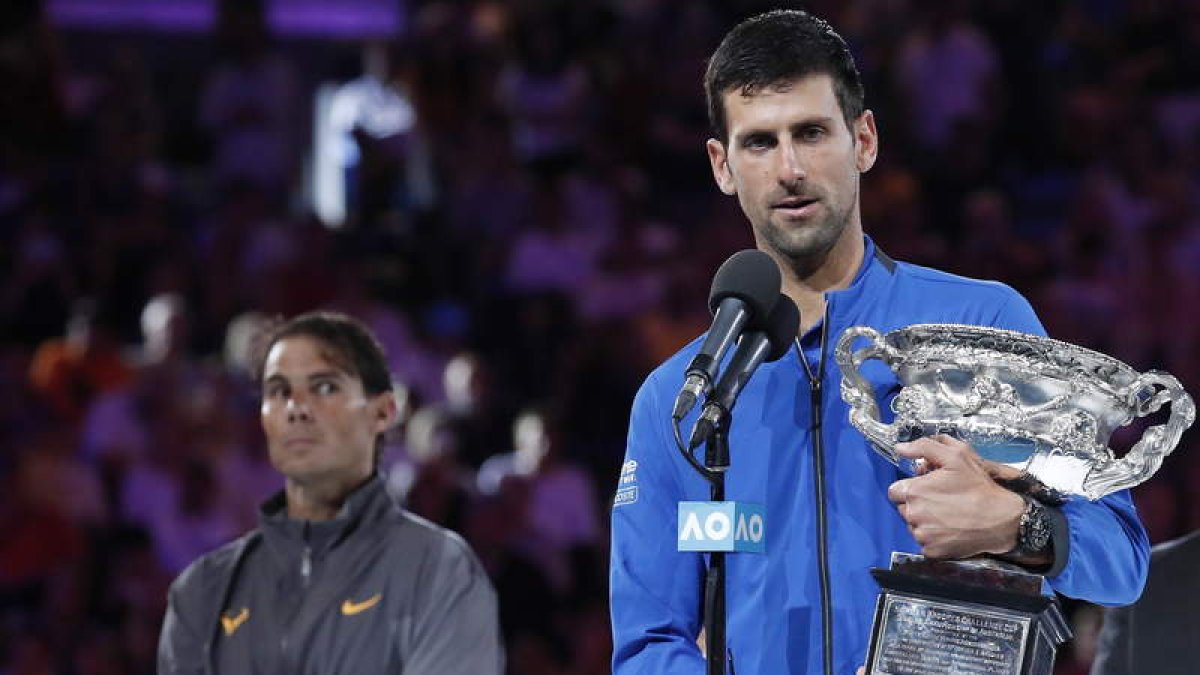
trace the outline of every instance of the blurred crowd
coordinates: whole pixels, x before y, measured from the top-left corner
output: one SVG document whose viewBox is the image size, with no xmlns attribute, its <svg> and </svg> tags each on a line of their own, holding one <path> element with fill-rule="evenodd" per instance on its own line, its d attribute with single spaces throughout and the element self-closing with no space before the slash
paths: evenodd
<svg viewBox="0 0 1200 675">
<path fill-rule="evenodd" d="M 395 39 L 356 44 L 274 37 L 258 0 L 221 0 L 210 34 L 98 33 L 55 26 L 38 0 L 6 0 L 0 10 L 0 537 L 0 673 L 151 673 L 167 584 L 190 560 L 254 526 L 257 503 L 282 484 L 265 459 L 250 365 L 258 333 L 278 317 L 322 307 L 365 320 L 387 348 L 406 413 L 384 457 L 389 483 L 408 508 L 466 536 L 498 586 L 510 672 L 533 675 L 607 673 L 610 647 L 606 601 L 607 511 L 616 483 L 631 396 L 651 368 L 706 328 L 709 277 L 723 258 L 752 242 L 737 205 L 714 189 L 703 148 L 707 132 L 701 78 L 707 56 L 734 21 L 781 2 L 632 0 L 426 0 L 407 3 L 407 30 Z M 893 257 L 1008 283 L 1029 296 L 1051 335 L 1110 353 L 1139 369 L 1166 369 L 1200 391 L 1200 3 L 1184 0 L 971 1 L 829 0 L 803 4 L 838 27 L 856 53 L 881 133 L 881 159 L 862 185 L 866 231 Z M 1200 527 L 1200 463 L 1194 433 L 1135 497 L 1155 543 Z M 342 213 L 328 223 L 313 209 L 314 101 L 332 82 Z M 1059 673 L 1086 672 L 1100 613 L 1094 606 L 1071 605 L 1077 640 L 1060 655 Z M 1117 446 L 1137 440 L 1145 422 L 1118 433 Z"/>
</svg>

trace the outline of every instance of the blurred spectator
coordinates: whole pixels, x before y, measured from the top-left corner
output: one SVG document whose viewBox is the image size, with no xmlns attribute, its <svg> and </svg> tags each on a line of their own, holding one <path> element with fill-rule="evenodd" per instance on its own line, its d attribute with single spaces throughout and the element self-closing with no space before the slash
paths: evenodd
<svg viewBox="0 0 1200 675">
<path fill-rule="evenodd" d="M 637 317 L 634 326 L 640 347 L 637 358 L 641 369 L 646 372 L 656 363 L 674 353 L 704 331 L 711 320 L 707 311 L 707 301 L 702 272 L 690 265 L 667 261 L 665 265 L 666 287 L 662 300 L 654 310 L 644 312 Z"/>
<path fill-rule="evenodd" d="M 542 179 L 551 180 L 575 167 L 579 160 L 591 121 L 588 105 L 591 87 L 587 73 L 574 58 L 560 24 L 565 7 L 559 8 L 546 4 L 535 10 L 529 10 L 519 15 L 513 28 L 513 54 L 498 77 L 496 95 L 499 105 L 511 120 L 512 144 L 518 158 Z"/>
<path fill-rule="evenodd" d="M 76 480 L 65 472 L 60 475 L 55 471 L 66 464 L 43 454 L 48 448 L 33 446 L 22 453 L 13 472 L 6 476 L 2 486 L 8 498 L 0 503 L 0 524 L 7 533 L 0 545 L 0 605 L 10 609 L 23 609 L 27 616 L 36 617 L 43 608 L 50 610 L 56 586 L 68 582 L 80 571 L 89 553 L 86 523 L 100 523 L 103 515 L 95 513 L 102 505 L 88 504 L 87 483 Z M 77 495 L 62 490 L 84 488 Z M 80 601 L 80 595 L 76 594 L 68 599 L 72 602 Z M 5 618 L 19 621 L 22 614 Z M 25 645 L 32 648 L 36 643 L 31 642 Z M 26 656 L 34 658 L 35 650 Z"/>
<path fill-rule="evenodd" d="M 111 457 L 120 462 L 142 457 L 148 450 L 150 428 L 156 416 L 166 412 L 175 399 L 159 396 L 166 391 L 185 391 L 199 379 L 200 371 L 189 355 L 190 328 L 186 305 L 182 297 L 171 293 L 153 297 L 145 306 L 141 316 L 142 342 L 138 350 L 130 359 L 135 368 L 134 376 L 123 388 L 110 390 L 94 398 L 84 417 L 81 442 L 84 456 L 91 459 Z"/>
<path fill-rule="evenodd" d="M 528 533 L 544 549 L 539 564 L 543 566 L 551 583 L 564 589 L 572 583 L 567 555 L 573 547 L 598 545 L 599 526 L 594 495 L 590 481 L 584 472 L 564 457 L 564 437 L 559 418 L 544 410 L 527 410 L 518 416 L 513 426 L 513 453 L 493 456 L 485 462 L 478 474 L 479 491 L 485 494 L 496 494 L 507 477 L 516 476 L 528 481 L 529 489 Z"/>
<path fill-rule="evenodd" d="M 141 316 L 142 344 L 139 363 L 142 367 L 170 367 L 181 366 L 190 353 L 189 336 L 190 325 L 185 299 L 175 294 L 162 294 L 151 299 L 144 308 Z"/>
<path fill-rule="evenodd" d="M 61 419 L 72 423 L 77 422 L 95 395 L 120 387 L 128 382 L 133 373 L 120 352 L 118 332 L 111 313 L 105 305 L 93 298 L 78 300 L 73 307 L 65 337 L 52 339 L 42 343 L 34 354 L 30 369 L 30 382 L 35 391 L 45 397 Z"/>
<path fill-rule="evenodd" d="M 282 195 L 294 178 L 298 160 L 296 124 L 299 98 L 295 71 L 289 60 L 279 52 L 272 51 L 264 0 L 222 0 L 217 3 L 216 39 L 224 62 L 208 75 L 201 97 L 199 118 L 214 140 L 214 174 L 222 184 L 245 181 L 275 195 Z"/>
<path fill-rule="evenodd" d="M 144 524 L 152 536 L 160 566 L 171 574 L 176 574 L 199 556 L 230 540 L 244 531 L 244 527 L 221 499 L 222 494 L 211 467 L 199 458 L 162 465 L 151 472 L 132 472 L 127 481 L 126 516 L 130 521 Z"/>
<path fill-rule="evenodd" d="M 66 322 L 66 309 L 77 292 L 75 275 L 67 258 L 67 248 L 61 236 L 50 224 L 48 214 L 40 207 L 30 207 L 26 218 L 13 237 L 9 271 L 0 292 L 0 313 L 16 341 L 25 346 L 35 346 L 44 339 L 59 335 Z"/>
<path fill-rule="evenodd" d="M 406 433 L 406 447 L 410 464 L 393 465 L 389 477 L 389 486 L 403 501 L 405 508 L 435 523 L 457 531 L 463 531 L 468 508 L 473 492 L 473 472 L 461 463 L 458 455 L 460 441 L 445 412 L 435 407 L 427 407 L 416 411 L 408 421 Z"/>
<path fill-rule="evenodd" d="M 108 215 L 132 215 L 142 209 L 142 219 L 171 188 L 172 174 L 161 160 L 163 123 L 159 102 L 152 89 L 149 69 L 140 52 L 129 46 L 123 46 L 113 52 L 101 66 L 102 70 L 90 78 L 75 83 L 77 92 L 76 114 L 92 127 L 93 142 L 90 192 L 98 208 Z M 138 223 L 113 223 L 122 229 L 136 229 Z"/>
<path fill-rule="evenodd" d="M 432 207 L 435 200 L 432 159 L 413 101 L 413 56 L 408 49 L 391 49 L 382 42 L 369 42 L 363 46 L 363 72 L 360 77 L 343 85 L 334 93 L 330 106 L 330 124 L 339 136 L 337 151 L 344 179 L 345 207 L 351 223 L 370 227 L 382 225 L 384 218 L 426 211 Z"/>
<path fill-rule="evenodd" d="M 887 226 L 874 235 L 878 244 L 891 255 L 920 264 L 931 264 L 944 259 L 947 247 L 944 238 L 931 231 L 926 220 L 926 213 L 921 186 L 911 172 L 901 167 L 884 167 L 871 174 L 876 188 L 863 195 L 863 219 L 867 222 L 885 222 Z M 978 236 L 996 236 L 991 223 L 977 223 L 967 220 L 963 229 Z M 971 272 L 986 277 L 984 272 Z"/>
<path fill-rule="evenodd" d="M 271 323 L 265 314 L 254 311 L 249 311 L 241 314 L 230 321 L 226 327 L 222 353 L 222 361 L 227 373 L 248 386 L 253 384 L 254 355 L 261 351 L 261 343 Z"/>
<path fill-rule="evenodd" d="M 476 468 L 500 448 L 506 447 L 507 420 L 504 416 L 505 412 L 497 398 L 493 376 L 487 365 L 476 353 L 461 353 L 452 358 L 447 364 L 444 372 L 445 410 L 460 442 L 459 455 L 463 462 Z"/>
<path fill-rule="evenodd" d="M 955 263 L 953 269 L 962 274 L 992 279 L 1002 279 L 1021 287 L 1037 287 L 1049 279 L 1051 268 L 1051 255 L 1046 249 L 1046 242 L 1040 242 L 1018 231 L 1012 216 L 1011 200 L 999 190 L 985 188 L 967 195 L 963 203 L 961 218 L 963 239 L 952 259 Z"/>
<path fill-rule="evenodd" d="M 526 174 L 521 171 L 514 152 L 508 143 L 496 143 L 496 136 L 505 133 L 504 125 L 497 119 L 482 119 L 463 130 L 461 141 L 463 152 L 444 158 L 448 164 L 446 207 L 449 228 L 457 235 L 488 246 L 481 246 L 473 253 L 483 259 L 479 262 L 484 269 L 476 272 L 475 284 L 483 284 L 488 275 L 484 273 L 500 267 L 496 250 L 510 239 L 526 218 L 533 198 L 534 187 Z M 471 274 L 472 270 L 463 270 L 463 274 Z"/>
<path fill-rule="evenodd" d="M 653 312 L 662 306 L 666 283 L 665 265 L 680 246 L 680 236 L 670 224 L 649 219 L 645 213 L 649 187 L 643 173 L 627 167 L 617 174 L 618 188 L 613 195 L 617 211 L 612 229 L 595 272 L 578 294 L 576 302 L 581 321 L 592 325 L 627 320 L 644 312 Z"/>
<path fill-rule="evenodd" d="M 572 295 L 581 290 L 594 273 L 604 245 L 604 235 L 583 230 L 569 219 L 567 196 L 561 184 L 556 184 L 549 189 L 537 191 L 531 222 L 516 234 L 509 254 L 505 279 L 508 288 L 518 293 L 531 293 L 553 291 Z"/>
<path fill-rule="evenodd" d="M 0 81 L 7 93 L 0 101 L 0 154 L 15 153 L 23 161 L 40 162 L 64 147 L 66 123 L 64 66 L 56 32 L 47 20 L 41 0 L 13 0 L 0 6 Z"/>
<path fill-rule="evenodd" d="M 72 523 L 89 531 L 112 525 L 111 517 L 100 477 L 94 465 L 82 461 L 76 456 L 72 442 L 75 436 L 66 429 L 54 429 L 34 438 L 21 457 L 17 473 L 21 489 L 39 491 L 39 500 L 46 500 L 45 506 L 66 518 Z"/>
<path fill-rule="evenodd" d="M 998 86 L 1001 74 L 997 55 L 990 39 L 975 26 L 966 12 L 968 3 L 962 0 L 927 5 L 917 12 L 923 17 L 917 26 L 906 34 L 900 45 L 896 75 L 901 94 L 907 106 L 911 132 L 919 147 L 926 150 L 941 150 L 950 142 L 955 125 L 963 121 L 990 122 L 988 118 L 998 107 Z"/>
<path fill-rule="evenodd" d="M 690 83 L 702 81 L 706 61 L 722 33 L 712 3 L 688 3 L 678 7 L 660 2 L 646 28 L 650 31 L 628 47 L 627 66 L 633 76 L 645 69 L 660 74 L 651 82 L 636 78 L 647 87 L 645 108 L 634 108 L 639 117 L 630 121 L 630 134 L 645 134 L 645 148 L 635 148 L 645 153 L 645 161 L 653 191 L 662 202 L 660 215 L 689 221 L 697 217 L 695 194 L 710 188 L 711 170 L 696 151 L 710 134 L 702 90 Z"/>
<path fill-rule="evenodd" d="M 377 337 L 386 350 L 391 371 L 423 401 L 437 401 L 444 398 L 444 385 L 445 359 L 426 344 L 408 316 L 391 303 L 381 301 L 378 293 L 373 291 L 366 272 L 348 264 L 346 271 L 339 276 L 336 294 L 329 303 L 330 307 L 354 316 L 365 323 Z"/>
</svg>

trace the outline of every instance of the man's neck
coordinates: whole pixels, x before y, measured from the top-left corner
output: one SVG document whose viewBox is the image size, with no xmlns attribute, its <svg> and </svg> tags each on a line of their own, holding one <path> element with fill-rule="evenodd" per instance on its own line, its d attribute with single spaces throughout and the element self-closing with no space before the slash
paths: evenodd
<svg viewBox="0 0 1200 675">
<path fill-rule="evenodd" d="M 352 479 L 336 479 L 305 481 L 299 481 L 288 478 L 285 483 L 286 507 L 288 517 L 295 520 L 323 521 L 333 519 L 340 511 L 348 496 L 370 479 L 369 475 Z"/>
<path fill-rule="evenodd" d="M 782 281 L 782 292 L 796 303 L 801 315 L 799 335 L 803 335 L 819 323 L 825 314 L 825 292 L 847 288 L 853 281 L 862 264 L 865 251 L 861 227 L 849 226 L 835 245 L 813 268 L 812 272 L 803 277 L 796 267 L 781 263 Z"/>
</svg>

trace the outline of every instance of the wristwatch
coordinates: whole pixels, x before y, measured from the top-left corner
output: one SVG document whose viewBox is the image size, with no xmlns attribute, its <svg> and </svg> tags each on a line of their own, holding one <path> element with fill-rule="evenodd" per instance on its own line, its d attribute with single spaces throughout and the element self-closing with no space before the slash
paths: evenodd
<svg viewBox="0 0 1200 675">
<path fill-rule="evenodd" d="M 1017 540 L 1016 544 L 1013 549 L 1005 553 L 1003 557 L 1014 558 L 1023 558 L 1043 555 L 1048 552 L 1052 542 L 1051 522 L 1045 506 L 1037 500 L 1027 495 L 1021 495 L 1025 503 L 1025 508 L 1020 517 Z"/>
</svg>

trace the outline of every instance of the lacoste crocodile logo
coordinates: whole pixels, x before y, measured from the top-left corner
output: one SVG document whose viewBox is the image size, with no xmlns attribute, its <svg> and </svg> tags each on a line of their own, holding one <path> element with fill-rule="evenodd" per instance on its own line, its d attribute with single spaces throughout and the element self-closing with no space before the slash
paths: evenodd
<svg viewBox="0 0 1200 675">
<path fill-rule="evenodd" d="M 373 607 L 381 600 L 381 593 L 378 593 L 373 596 L 360 602 L 353 602 L 347 598 L 342 604 L 341 609 L 342 614 L 348 616 L 356 615 Z"/>
<path fill-rule="evenodd" d="M 228 612 L 223 613 L 220 618 L 221 623 L 224 631 L 227 636 L 231 636 L 249 617 L 249 609 L 244 607 L 236 615 L 230 616 Z"/>
</svg>

